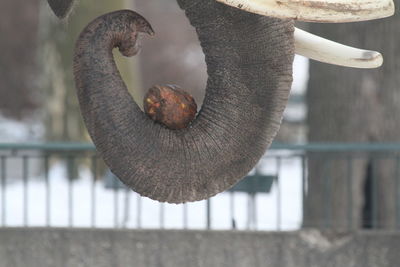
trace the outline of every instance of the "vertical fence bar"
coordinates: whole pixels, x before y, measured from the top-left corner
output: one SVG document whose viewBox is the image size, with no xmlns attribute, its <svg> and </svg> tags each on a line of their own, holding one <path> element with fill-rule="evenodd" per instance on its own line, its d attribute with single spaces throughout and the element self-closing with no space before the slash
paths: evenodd
<svg viewBox="0 0 400 267">
<path fill-rule="evenodd" d="M 94 155 L 91 158 L 91 168 L 92 174 L 91 193 L 91 227 L 94 228 L 96 227 L 96 190 L 95 190 L 97 178 L 97 157 L 98 156 Z"/>
<path fill-rule="evenodd" d="M 50 225 L 50 211 L 51 205 L 50 207 L 51 199 L 50 201 L 51 195 L 50 189 L 49 174 L 49 156 L 46 154 L 44 157 L 44 169 L 45 187 L 46 195 L 45 199 L 46 219 L 46 226 L 49 227 Z"/>
<path fill-rule="evenodd" d="M 210 230 L 211 228 L 211 203 L 210 199 L 207 199 L 206 202 L 206 224 L 207 230 Z"/>
<path fill-rule="evenodd" d="M 331 194 L 332 196 L 331 178 L 330 173 L 329 173 L 331 169 L 331 163 L 329 159 L 325 157 L 324 162 L 324 191 L 325 199 L 324 197 L 325 213 L 325 228 L 328 228 L 332 226 L 332 215 L 331 217 L 332 211 L 332 199 Z"/>
<path fill-rule="evenodd" d="M 183 206 L 183 225 L 184 229 L 187 229 L 188 227 L 188 210 L 187 203 L 184 203 Z"/>
<path fill-rule="evenodd" d="M 257 207 L 257 196 L 256 192 L 253 196 L 253 222 L 254 224 L 253 229 L 256 230 L 258 229 L 258 224 Z"/>
<path fill-rule="evenodd" d="M 251 206 L 252 208 L 251 203 L 251 194 L 247 194 L 247 221 L 246 230 L 250 230 L 251 224 L 252 213 Z"/>
<path fill-rule="evenodd" d="M 353 183 L 352 179 L 353 165 L 353 159 L 349 153 L 347 156 L 347 201 L 347 208 L 348 226 L 348 230 L 351 230 L 353 227 Z"/>
<path fill-rule="evenodd" d="M 306 170 L 306 158 L 305 154 L 303 154 L 301 155 L 302 173 L 302 202 L 303 218 L 303 222 L 306 215 L 306 208 L 305 210 L 306 200 L 307 181 Z"/>
<path fill-rule="evenodd" d="M 4 155 L 2 155 L 1 158 L 1 188 L 2 206 L 2 226 L 5 226 L 6 224 L 6 183 L 6 159 Z"/>
<path fill-rule="evenodd" d="M 69 214 L 68 222 L 68 226 L 71 227 L 73 226 L 73 190 L 72 185 L 73 175 L 74 159 L 71 154 L 67 156 L 67 160 L 68 186 L 68 216 Z"/>
<path fill-rule="evenodd" d="M 118 195 L 119 190 L 119 186 L 117 182 L 117 177 L 115 176 L 113 176 L 113 182 L 114 200 L 114 225 L 117 229 L 118 228 L 118 224 L 119 210 L 118 199 L 119 193 Z"/>
<path fill-rule="evenodd" d="M 24 227 L 27 227 L 28 223 L 28 180 L 28 159 L 26 155 L 24 155 L 23 158 L 23 223 Z"/>
<path fill-rule="evenodd" d="M 141 212 L 142 214 L 141 209 L 141 198 L 139 194 L 137 196 L 137 226 L 139 230 L 141 227 Z"/>
<path fill-rule="evenodd" d="M 372 227 L 373 229 L 377 228 L 378 224 L 378 209 L 377 211 L 378 205 L 378 184 L 376 178 L 377 169 L 376 158 L 373 156 L 371 164 L 372 166 L 371 182 L 372 186 Z"/>
<path fill-rule="evenodd" d="M 128 187 L 125 187 L 125 194 L 124 207 L 124 211 L 123 216 L 124 214 L 122 225 L 123 228 L 127 228 L 129 220 L 130 220 L 130 191 Z"/>
<path fill-rule="evenodd" d="M 159 209 L 160 213 L 159 215 L 160 223 L 160 228 L 163 229 L 164 229 L 165 225 L 164 222 L 165 224 L 165 215 L 164 210 L 165 212 L 164 208 L 164 206 L 165 208 L 164 203 L 160 203 L 159 206 L 160 204 L 160 211 Z"/>
<path fill-rule="evenodd" d="M 277 215 L 276 213 L 277 219 L 277 231 L 280 231 L 281 229 L 281 190 L 279 178 L 281 166 L 281 160 L 282 160 L 280 156 L 279 155 L 276 159 L 276 179 L 275 179 L 277 191 L 277 205 L 276 210 L 277 208 Z"/>
<path fill-rule="evenodd" d="M 396 190 L 395 188 L 396 194 L 396 216 L 396 221 L 397 229 L 400 229 L 400 157 L 398 154 L 396 157 Z"/>
<path fill-rule="evenodd" d="M 236 228 L 235 214 L 234 213 L 235 209 L 235 205 L 234 192 L 231 192 L 229 193 L 230 197 L 230 207 L 231 223 L 231 229 L 235 230 Z"/>
</svg>

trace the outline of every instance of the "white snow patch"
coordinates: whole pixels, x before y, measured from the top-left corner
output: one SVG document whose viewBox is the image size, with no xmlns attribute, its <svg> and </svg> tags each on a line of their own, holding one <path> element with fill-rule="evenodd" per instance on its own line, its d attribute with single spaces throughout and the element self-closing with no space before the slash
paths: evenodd
<svg viewBox="0 0 400 267">
<path fill-rule="evenodd" d="M 79 171 L 79 178 L 68 183 L 66 165 L 61 162 L 52 166 L 49 173 L 48 191 L 46 194 L 46 185 L 44 177 L 29 178 L 25 193 L 22 179 L 11 183 L 7 183 L 5 188 L 0 191 L 0 226 L 47 226 L 47 222 L 51 227 L 97 227 L 104 228 L 123 227 L 130 228 L 205 229 L 207 225 L 207 201 L 202 201 L 180 205 L 160 203 L 144 197 L 125 189 L 116 190 L 106 189 L 103 181 L 93 182 L 90 170 L 83 168 Z M 299 229 L 302 219 L 302 200 L 301 161 L 297 158 L 282 158 L 279 166 L 277 159 L 271 158 L 261 159 L 259 172 L 279 176 L 278 182 L 274 183 L 270 193 L 260 193 L 255 195 L 253 207 L 251 196 L 240 192 L 232 193 L 222 193 L 210 199 L 211 229 L 232 229 L 232 218 L 235 222 L 236 229 L 279 230 L 294 230 Z M 46 209 L 47 195 L 49 199 L 49 218 L 46 218 Z M 24 204 L 28 205 L 24 215 Z M 250 215 L 255 209 L 255 216 Z"/>
<path fill-rule="evenodd" d="M 42 124 L 38 120 L 32 119 L 25 119 L 21 121 L 10 119 L 5 117 L 0 114 L 0 143 L 21 142 L 28 142 L 37 141 L 41 139 L 44 134 L 44 128 Z"/>
</svg>

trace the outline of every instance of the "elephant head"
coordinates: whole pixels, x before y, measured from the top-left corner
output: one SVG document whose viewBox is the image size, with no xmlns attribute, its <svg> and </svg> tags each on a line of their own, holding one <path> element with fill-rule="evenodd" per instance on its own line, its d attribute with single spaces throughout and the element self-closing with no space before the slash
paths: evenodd
<svg viewBox="0 0 400 267">
<path fill-rule="evenodd" d="M 365 12 L 373 7 L 350 9 L 351 16 L 333 4 L 330 11 L 320 7 L 317 1 L 284 1 L 279 4 L 273 0 L 217 0 L 233 7 L 210 0 L 178 0 L 178 4 L 184 11 L 197 32 L 206 60 L 208 77 L 205 100 L 199 114 L 189 127 L 174 131 L 153 121 L 142 112 L 129 93 L 120 75 L 112 56 L 112 49 L 118 47 L 122 55 L 133 56 L 138 52 L 140 35 L 155 33 L 147 20 L 133 11 L 125 10 L 109 13 L 94 20 L 84 29 L 77 40 L 74 59 L 74 72 L 78 96 L 83 117 L 93 141 L 98 151 L 112 171 L 128 186 L 140 194 L 156 200 L 174 203 L 201 200 L 212 196 L 232 186 L 249 172 L 263 155 L 277 133 L 288 98 L 292 79 L 292 62 L 295 50 L 320 60 L 332 62 L 332 50 L 324 47 L 326 53 L 318 53 L 313 48 L 315 37 L 294 28 L 293 17 L 305 20 L 348 21 L 359 13 L 357 20 L 375 18 L 379 10 L 381 18 L 392 13 L 393 3 L 389 1 L 389 7 L 375 7 L 375 12 Z M 381 60 L 380 53 L 345 47 L 340 48 L 351 53 L 341 57 L 333 57 L 337 64 L 364 67 L 378 66 Z M 73 1 L 48 0 L 57 15 L 62 18 L 68 13 Z M 322 19 L 312 12 L 312 6 L 303 3 L 314 3 L 314 9 L 326 14 Z M 323 39 L 326 44 L 336 46 L 340 45 Z M 352 0 L 358 4 L 364 0 Z M 355 51 L 359 60 L 354 60 Z M 291 13 L 287 10 L 298 10 Z"/>
</svg>

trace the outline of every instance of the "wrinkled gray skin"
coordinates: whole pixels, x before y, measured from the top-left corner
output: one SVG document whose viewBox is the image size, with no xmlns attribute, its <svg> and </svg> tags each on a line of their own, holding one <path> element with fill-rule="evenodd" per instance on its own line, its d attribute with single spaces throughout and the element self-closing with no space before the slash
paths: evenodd
<svg viewBox="0 0 400 267">
<path fill-rule="evenodd" d="M 116 46 L 124 55 L 131 56 L 137 52 L 136 36 L 152 32 L 150 24 L 140 15 L 128 10 L 113 12 L 97 18 L 84 29 L 77 41 L 74 59 L 74 72 L 81 109 L 86 125 L 98 151 L 112 171 L 128 186 L 140 194 L 156 200 L 177 203 L 200 200 L 210 197 L 231 187 L 252 169 L 271 143 L 278 130 L 287 101 L 292 80 L 292 62 L 294 54 L 293 35 L 293 22 L 265 17 L 249 13 L 217 3 L 213 0 L 178 0 L 179 6 L 184 10 L 190 22 L 196 29 L 206 59 L 208 78 L 205 98 L 201 111 L 190 127 L 182 130 L 171 130 L 151 120 L 141 111 L 128 92 L 113 59 L 111 51 Z"/>
</svg>

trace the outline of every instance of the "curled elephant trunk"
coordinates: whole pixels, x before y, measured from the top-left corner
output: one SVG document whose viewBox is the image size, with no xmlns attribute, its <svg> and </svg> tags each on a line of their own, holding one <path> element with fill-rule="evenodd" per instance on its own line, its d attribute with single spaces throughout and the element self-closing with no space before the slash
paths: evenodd
<svg viewBox="0 0 400 267">
<path fill-rule="evenodd" d="M 142 33 L 153 34 L 150 24 L 135 12 L 126 10 L 113 12 L 97 18 L 84 29 L 77 42 L 74 59 L 74 72 L 81 110 L 87 127 L 97 149 L 113 173 L 132 189 L 142 195 L 162 202 L 178 203 L 200 200 L 210 197 L 231 187 L 252 169 L 271 143 L 279 128 L 289 94 L 292 77 L 292 62 L 294 54 L 293 35 L 293 22 L 248 13 L 217 3 L 213 0 L 178 0 L 179 4 L 197 31 L 207 64 L 208 79 L 204 103 L 197 117 L 188 129 L 172 130 L 153 121 L 142 112 L 129 93 L 120 75 L 112 56 L 112 49 L 116 47 L 125 55 L 130 56 L 137 52 L 137 41 Z"/>
</svg>

